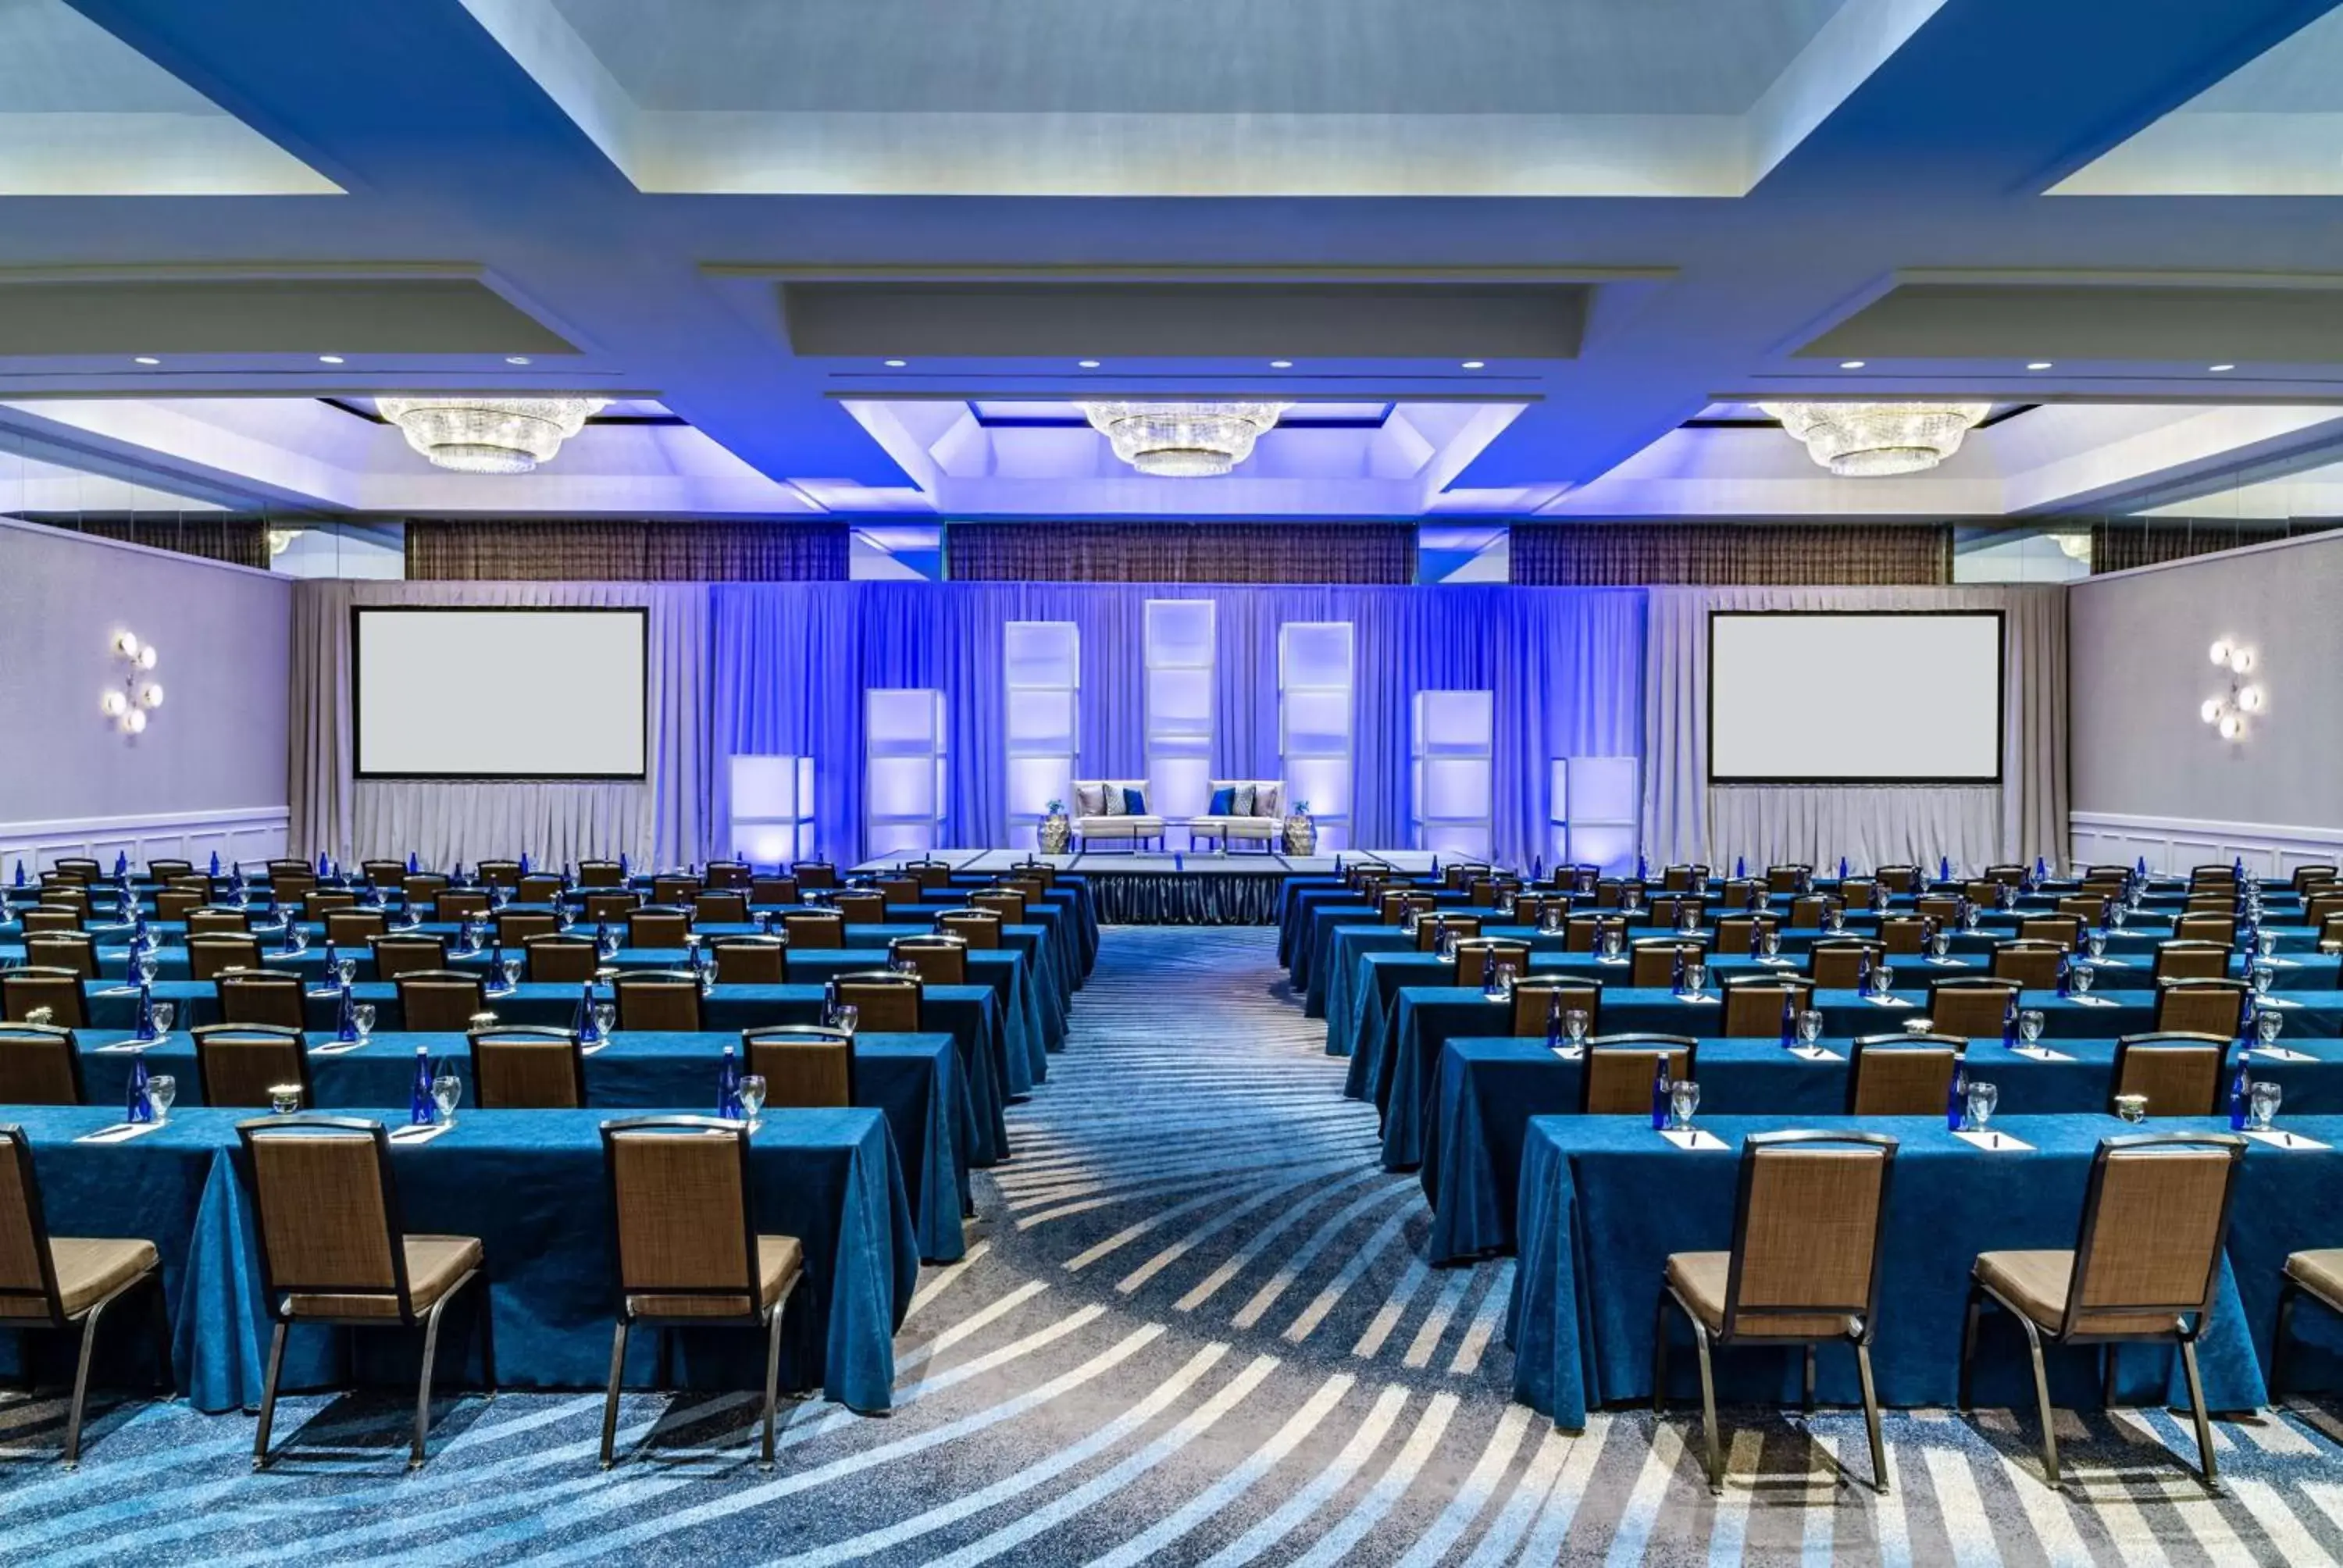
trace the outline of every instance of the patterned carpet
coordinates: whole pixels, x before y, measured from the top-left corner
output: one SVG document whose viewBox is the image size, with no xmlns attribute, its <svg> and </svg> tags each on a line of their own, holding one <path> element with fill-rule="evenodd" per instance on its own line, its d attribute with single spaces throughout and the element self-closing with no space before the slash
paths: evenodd
<svg viewBox="0 0 2343 1568">
<path fill-rule="evenodd" d="M 275 1563 L 292 1551 L 329 1563 L 770 1563 L 1459 1564 L 1700 1562 L 2310 1563 L 2343 1556 L 2343 1420 L 2318 1408 L 2217 1428 L 2229 1495 L 2208 1500 L 2180 1460 L 2194 1452 L 2184 1424 L 2157 1411 L 2061 1418 L 2074 1490 L 2059 1496 L 2038 1482 L 2030 1419 L 1910 1412 L 1890 1418 L 1891 1497 L 1871 1494 L 1859 1416 L 1729 1411 L 1733 1480 L 1720 1501 L 1701 1483 L 1694 1414 L 1599 1413 L 1581 1437 L 1563 1436 L 1511 1400 L 1503 1326 L 1511 1265 L 1432 1271 L 1417 1261 L 1426 1214 L 1413 1181 L 1376 1168 L 1372 1113 L 1339 1097 L 1339 1069 L 1282 984 L 1268 930 L 1112 929 L 1049 1084 L 1011 1116 L 1019 1157 L 980 1186 L 980 1220 L 965 1262 L 928 1272 L 900 1341 L 898 1410 L 876 1421 L 809 1401 L 789 1409 L 779 1469 L 764 1475 L 745 1456 L 747 1395 L 629 1396 L 618 1471 L 596 1470 L 597 1397 L 512 1395 L 447 1408 L 424 1473 L 403 1474 L 403 1411 L 393 1397 L 292 1401 L 280 1423 L 296 1453 L 265 1476 L 248 1471 L 249 1422 L 142 1403 L 108 1410 L 76 1474 L 45 1461 L 60 1419 L 55 1400 L 0 1403 L 0 1561 Z"/>
</svg>

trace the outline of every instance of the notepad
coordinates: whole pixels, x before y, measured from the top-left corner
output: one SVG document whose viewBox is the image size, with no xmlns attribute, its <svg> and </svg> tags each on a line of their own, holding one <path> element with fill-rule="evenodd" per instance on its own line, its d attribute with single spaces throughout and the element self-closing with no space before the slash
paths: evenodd
<svg viewBox="0 0 2343 1568">
<path fill-rule="evenodd" d="M 119 1143 L 158 1130 L 160 1123 L 116 1123 L 85 1135 L 74 1141 L 79 1143 Z"/>
<path fill-rule="evenodd" d="M 2097 1007 L 2114 1007 L 2123 1005 L 2111 999 L 2094 995 L 2077 994 L 2066 999 L 2079 1006 Z"/>
<path fill-rule="evenodd" d="M 1704 994 L 1695 995 L 1680 995 L 1674 999 L 1682 1003 L 1692 1005 L 1714 1005 L 1718 1001 L 1717 998 Z"/>
<path fill-rule="evenodd" d="M 1966 968 L 1971 966 L 1967 960 L 1949 957 L 1941 959 L 1932 958 L 1926 960 L 1931 967 L 1945 968 Z"/>
<path fill-rule="evenodd" d="M 331 1042 L 312 1048 L 307 1054 L 314 1056 L 335 1056 L 353 1052 L 362 1048 L 367 1042 L 362 1040 Z"/>
<path fill-rule="evenodd" d="M 429 1141 L 448 1130 L 447 1126 L 437 1123 L 424 1126 L 409 1125 L 390 1131 L 387 1136 L 389 1141 L 403 1144 L 417 1144 Z"/>
<path fill-rule="evenodd" d="M 1627 965 L 1631 960 L 1624 957 L 1598 957 L 1595 961 L 1600 965 L 1607 967 L 1619 967 Z"/>
<path fill-rule="evenodd" d="M 2265 995 L 2256 998 L 2256 1005 L 2259 1007 L 2289 1010 L 2298 1008 L 2301 1004 L 2296 1001 L 2282 999 L 2275 996 Z"/>
<path fill-rule="evenodd" d="M 2273 1130 L 2246 1130 L 2244 1136 L 2272 1147 L 2299 1151 L 2328 1150 L 2328 1145 L 2303 1135 L 2273 1129 Z"/>
<path fill-rule="evenodd" d="M 139 989 L 134 984 L 123 984 L 108 988 L 95 994 L 106 997 L 135 996 Z"/>
<path fill-rule="evenodd" d="M 1791 1047 L 1791 1054 L 1810 1061 L 1838 1061 L 1844 1060 L 1836 1053 L 1816 1045 L 1797 1044 Z"/>
<path fill-rule="evenodd" d="M 2038 1061 L 2050 1062 L 2063 1062 L 2074 1060 L 2074 1057 L 2038 1044 L 2018 1044 L 2009 1048 L 2013 1053 Z"/>
<path fill-rule="evenodd" d="M 2309 1054 L 2284 1047 L 2257 1043 L 2251 1047 L 2252 1054 L 2256 1059 L 2280 1061 L 2308 1061 L 2317 1060 Z"/>
<path fill-rule="evenodd" d="M 606 1049 L 609 1042 L 607 1039 L 580 1048 L 580 1056 L 591 1056 Z"/>
<path fill-rule="evenodd" d="M 156 1040 L 143 1041 L 133 1039 L 97 1048 L 97 1054 L 137 1052 L 159 1042 L 162 1037 L 158 1036 Z"/>
<path fill-rule="evenodd" d="M 2089 960 L 2095 967 L 2108 968 L 2127 968 L 2135 967 L 2130 960 L 2109 957 L 2098 957 Z"/>
<path fill-rule="evenodd" d="M 1694 1151 L 1725 1151 L 1727 1147 L 1723 1141 L 1705 1131 L 1694 1128 L 1684 1130 L 1663 1130 L 1661 1135 L 1667 1141 L 1681 1150 Z"/>
<path fill-rule="evenodd" d="M 1955 1137 L 1981 1150 L 1995 1152 L 2030 1151 L 2034 1147 L 2006 1133 L 1991 1131 L 1964 1131 L 1955 1132 Z"/>
<path fill-rule="evenodd" d="M 1907 1008 L 1915 1004 L 1906 1000 L 1891 995 L 1884 996 L 1866 996 L 1863 1000 L 1874 1006 L 1896 1008 Z"/>
<path fill-rule="evenodd" d="M 1550 1048 L 1558 1059 L 1565 1060 L 1577 1060 L 1583 1059 L 1584 1052 L 1582 1046 L 1563 1045 Z"/>
</svg>

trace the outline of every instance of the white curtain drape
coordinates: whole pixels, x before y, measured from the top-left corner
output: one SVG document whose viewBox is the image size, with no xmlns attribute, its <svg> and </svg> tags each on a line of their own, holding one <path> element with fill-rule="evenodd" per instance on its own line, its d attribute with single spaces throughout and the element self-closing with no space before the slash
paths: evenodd
<svg viewBox="0 0 2343 1568">
<path fill-rule="evenodd" d="M 2065 855 L 2067 809 L 2066 601 L 2063 587 L 1974 587 L 1892 588 L 1656 588 L 1649 590 L 1645 668 L 1646 748 L 1643 834 L 1645 851 L 1656 864 L 1675 861 L 1833 864 L 1844 853 L 1857 866 L 1951 859 L 1963 867 Z M 1707 779 L 1708 614 L 1718 609 L 1862 610 L 1999 609 L 2005 611 L 2004 778 L 2000 787 L 1712 787 Z M 1816 693 L 1818 720 L 1862 703 L 1867 692 L 1911 701 L 1918 672 L 1871 669 L 1855 648 L 1838 680 Z"/>
<path fill-rule="evenodd" d="M 484 846 L 550 863 L 620 854 L 659 866 L 698 859 L 706 838 L 708 590 L 704 585 L 309 580 L 294 585 L 289 848 L 308 856 L 324 851 L 344 859 L 417 854 L 434 866 L 481 853 Z M 649 610 L 649 756 L 645 782 L 447 783 L 358 780 L 353 777 L 353 735 L 348 699 L 350 607 L 379 604 L 643 606 Z M 478 689 L 447 693 L 448 702 L 527 701 L 533 673 L 526 668 L 481 669 Z"/>
</svg>

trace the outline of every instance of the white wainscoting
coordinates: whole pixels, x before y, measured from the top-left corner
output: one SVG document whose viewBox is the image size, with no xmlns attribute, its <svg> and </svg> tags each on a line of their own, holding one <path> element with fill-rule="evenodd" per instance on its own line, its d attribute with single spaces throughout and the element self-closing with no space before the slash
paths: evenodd
<svg viewBox="0 0 2343 1568">
<path fill-rule="evenodd" d="M 139 867 L 156 857 L 186 859 L 203 868 L 215 851 L 225 864 L 235 860 L 249 868 L 286 853 L 289 808 L 278 805 L 182 813 L 169 816 L 141 816 L 39 821 L 0 821 L 0 874 L 12 880 L 19 859 L 32 875 L 63 858 L 91 857 L 110 869 L 119 853 Z"/>
<path fill-rule="evenodd" d="M 2343 827 L 2306 827 L 2077 811 L 2069 813 L 2071 859 L 2078 864 L 2107 863 L 2134 864 L 2144 856 L 2152 872 L 2184 874 L 2198 864 L 2229 864 L 2241 858 L 2249 874 L 2286 879 L 2298 866 L 2343 862 Z"/>
</svg>

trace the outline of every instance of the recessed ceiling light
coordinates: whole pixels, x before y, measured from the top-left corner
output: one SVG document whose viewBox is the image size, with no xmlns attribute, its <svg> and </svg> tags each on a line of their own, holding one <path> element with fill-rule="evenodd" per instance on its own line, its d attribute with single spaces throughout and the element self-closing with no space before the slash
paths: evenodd
<svg viewBox="0 0 2343 1568">
<path fill-rule="evenodd" d="M 2031 362 L 2026 365 L 2026 368 L 2030 371 L 2044 371 L 2053 368 L 2053 362 Z"/>
<path fill-rule="evenodd" d="M 1469 370 L 1477 370 L 1484 367 L 1484 362 L 1480 360 L 1468 360 L 1462 363 L 1462 368 Z"/>
<path fill-rule="evenodd" d="M 1292 367 L 1292 362 L 1285 359 L 1277 359 L 1270 362 L 1271 368 L 1284 369 Z"/>
<path fill-rule="evenodd" d="M 134 362 L 143 366 L 155 366 L 159 364 L 160 360 L 156 357 L 149 356 L 136 356 Z"/>
<path fill-rule="evenodd" d="M 1078 362 L 1078 367 L 1086 369 L 1092 369 L 1100 367 L 1100 362 L 1093 359 L 1082 359 Z"/>
<path fill-rule="evenodd" d="M 2235 364 L 2224 363 L 2208 366 L 2208 371 L 2212 373 L 2224 373 L 2236 369 Z"/>
<path fill-rule="evenodd" d="M 890 358 L 883 362 L 886 367 L 894 368 L 905 367 L 907 362 L 900 358 Z"/>
<path fill-rule="evenodd" d="M 1859 359 L 1842 362 L 1839 367 L 1844 370 L 1858 370 L 1865 367 L 1866 362 Z"/>
<path fill-rule="evenodd" d="M 318 358 L 320 363 L 327 365 L 340 365 L 345 363 L 344 357 L 337 355 L 320 355 Z"/>
<path fill-rule="evenodd" d="M 527 356 L 508 356 L 505 363 L 515 366 L 528 366 L 532 362 Z"/>
</svg>

